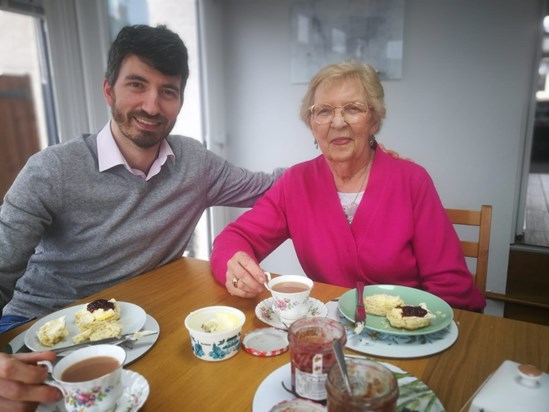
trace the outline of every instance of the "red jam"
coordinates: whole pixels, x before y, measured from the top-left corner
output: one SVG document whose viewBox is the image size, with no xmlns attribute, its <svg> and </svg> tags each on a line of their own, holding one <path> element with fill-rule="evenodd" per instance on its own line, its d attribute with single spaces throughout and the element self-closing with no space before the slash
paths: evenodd
<svg viewBox="0 0 549 412">
<path fill-rule="evenodd" d="M 114 303 L 108 301 L 108 300 L 103 299 L 99 299 L 89 303 L 87 306 L 87 310 L 92 314 L 95 310 L 102 309 L 106 311 L 110 309 L 114 310 L 115 306 L 114 307 Z"/>
<path fill-rule="evenodd" d="M 426 316 L 428 312 L 428 311 L 421 307 L 422 306 L 417 306 L 405 305 L 404 306 L 400 306 L 398 307 L 402 309 L 402 317 L 419 317 L 421 318 Z"/>
<path fill-rule="evenodd" d="M 336 362 L 335 354 L 332 345 L 335 340 L 340 340 L 343 348 L 346 342 L 346 334 L 342 324 L 328 318 L 316 317 L 301 319 L 295 322 L 290 326 L 288 335 L 290 344 L 292 389 L 299 396 L 317 401 L 322 401 L 326 399 L 326 385 L 327 375 L 330 369 Z"/>
</svg>

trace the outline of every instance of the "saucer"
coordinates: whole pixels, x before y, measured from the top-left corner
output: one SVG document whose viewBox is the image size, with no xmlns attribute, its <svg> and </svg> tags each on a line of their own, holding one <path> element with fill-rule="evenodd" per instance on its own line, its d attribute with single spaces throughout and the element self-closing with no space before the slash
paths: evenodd
<svg viewBox="0 0 549 412">
<path fill-rule="evenodd" d="M 130 370 L 123 370 L 122 373 L 121 378 L 124 389 L 115 409 L 114 412 L 137 412 L 144 404 L 149 394 L 149 385 L 146 379 L 138 373 Z M 40 404 L 36 410 L 38 412 L 66 412 L 63 400 L 54 403 Z"/>
<path fill-rule="evenodd" d="M 258 318 L 265 323 L 273 327 L 280 329 L 287 330 L 287 327 L 294 321 L 285 321 L 285 325 L 281 320 L 278 314 L 272 309 L 273 305 L 273 298 L 271 297 L 260 302 L 255 309 L 255 313 Z M 328 310 L 325 304 L 319 300 L 314 298 L 309 298 L 310 304 L 306 317 L 324 317 L 328 315 Z"/>
</svg>

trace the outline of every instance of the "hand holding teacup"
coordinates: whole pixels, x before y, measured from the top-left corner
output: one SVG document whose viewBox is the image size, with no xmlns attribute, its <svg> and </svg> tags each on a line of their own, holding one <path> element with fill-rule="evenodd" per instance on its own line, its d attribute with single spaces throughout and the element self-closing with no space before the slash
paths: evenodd
<svg viewBox="0 0 549 412">
<path fill-rule="evenodd" d="M 50 361 L 44 361 L 39 363 L 46 365 L 53 378 L 46 380 L 46 384 L 57 387 L 63 393 L 65 406 L 69 410 L 75 410 L 89 412 L 101 412 L 112 411 L 116 408 L 116 404 L 123 392 L 123 386 L 121 380 L 122 368 L 127 355 L 124 349 L 115 345 L 101 344 L 83 348 L 75 351 L 60 360 L 54 367 Z"/>
<path fill-rule="evenodd" d="M 267 280 L 263 270 L 247 253 L 240 251 L 235 253 L 231 259 L 227 262 L 227 268 L 225 284 L 227 291 L 232 295 L 247 298 L 254 298 L 264 293 L 265 291 L 264 285 Z"/>
<path fill-rule="evenodd" d="M 0 411 L 30 410 L 36 408 L 36 403 L 48 403 L 55 402 L 61 398 L 61 393 L 56 389 L 42 383 L 47 377 L 47 372 L 44 367 L 40 366 L 38 363 L 45 360 L 55 361 L 56 357 L 55 353 L 51 352 L 32 352 L 30 353 L 22 353 L 10 354 L 0 353 Z"/>
<path fill-rule="evenodd" d="M 270 291 L 276 304 L 274 309 L 281 318 L 283 322 L 292 321 L 306 315 L 310 304 L 309 296 L 313 285 L 312 281 L 306 277 L 289 275 L 272 278 L 268 272 L 264 272 L 258 264 L 245 252 L 240 251 L 235 253 L 231 259 L 227 262 L 227 269 L 225 285 L 228 291 L 231 295 L 249 298 L 254 298 L 265 292 L 265 287 Z M 285 281 L 296 282 L 300 290 L 296 291 L 282 290 Z M 271 285 L 280 285 L 275 287 L 273 292 Z"/>
<path fill-rule="evenodd" d="M 272 278 L 269 272 L 264 272 L 268 280 L 264 286 L 271 292 L 273 300 L 273 309 L 284 323 L 291 322 L 307 315 L 310 305 L 309 296 L 313 286 L 313 281 L 305 276 L 291 275 L 285 275 Z"/>
</svg>

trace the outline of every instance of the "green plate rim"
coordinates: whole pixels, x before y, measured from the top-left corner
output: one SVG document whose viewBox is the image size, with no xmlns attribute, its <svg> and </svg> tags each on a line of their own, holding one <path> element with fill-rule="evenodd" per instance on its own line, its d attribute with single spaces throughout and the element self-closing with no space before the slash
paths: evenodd
<svg viewBox="0 0 549 412">
<path fill-rule="evenodd" d="M 407 335 L 411 336 L 428 334 L 437 332 L 449 326 L 453 320 L 453 310 L 444 300 L 428 292 L 418 289 L 404 286 L 392 285 L 369 285 L 364 287 L 364 292 L 363 296 L 368 296 L 381 293 L 390 295 L 399 296 L 404 300 L 406 304 L 415 305 L 425 302 L 429 308 L 436 316 L 428 327 L 414 330 L 408 330 L 395 328 L 390 325 L 388 320 L 384 317 L 367 314 L 366 325 L 367 329 L 379 332 L 398 335 Z M 338 298 L 338 308 L 340 313 L 349 321 L 354 322 L 354 313 L 356 305 L 356 289 L 350 289 Z"/>
</svg>

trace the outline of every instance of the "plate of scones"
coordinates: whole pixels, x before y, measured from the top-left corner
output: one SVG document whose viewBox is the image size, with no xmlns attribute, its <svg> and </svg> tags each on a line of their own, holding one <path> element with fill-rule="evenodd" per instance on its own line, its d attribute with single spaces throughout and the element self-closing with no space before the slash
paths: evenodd
<svg viewBox="0 0 549 412">
<path fill-rule="evenodd" d="M 422 335 L 437 332 L 449 326 L 453 319 L 453 310 L 445 301 L 434 295 L 425 291 L 409 287 L 392 285 L 369 285 L 364 288 L 363 300 L 366 311 L 366 322 L 365 327 L 371 330 L 384 333 L 400 335 Z M 342 315 L 353 323 L 357 297 L 357 289 L 351 289 L 339 297 L 338 308 Z"/>
<path fill-rule="evenodd" d="M 108 299 L 98 299 L 83 305 L 75 305 L 50 314 L 39 320 L 28 329 L 24 341 L 27 347 L 34 351 L 46 351 L 53 348 L 57 349 L 89 341 L 93 341 L 135 332 L 141 330 L 145 324 L 147 316 L 142 308 L 134 304 L 126 302 L 117 302 L 114 298 Z"/>
</svg>

